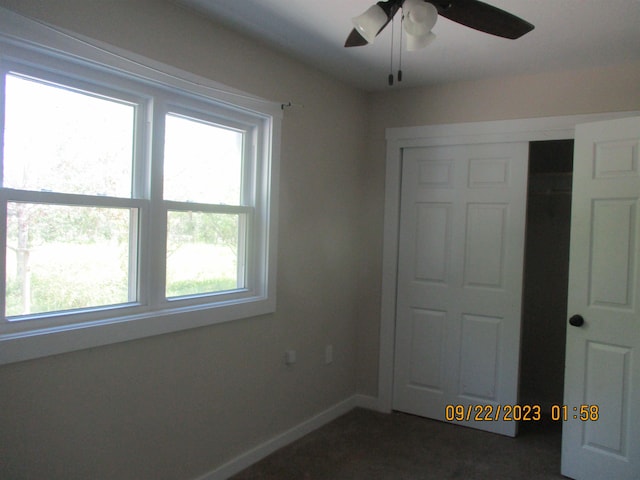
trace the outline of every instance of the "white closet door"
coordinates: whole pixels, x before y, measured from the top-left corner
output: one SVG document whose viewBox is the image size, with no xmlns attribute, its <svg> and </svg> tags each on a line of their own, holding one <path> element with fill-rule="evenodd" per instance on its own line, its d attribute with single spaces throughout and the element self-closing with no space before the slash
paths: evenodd
<svg viewBox="0 0 640 480">
<path fill-rule="evenodd" d="M 453 146 L 404 149 L 403 158 L 397 297 L 394 387 L 393 409 L 445 421 L 446 405 L 463 405 L 465 417 L 455 422 L 466 426 L 513 436 L 517 426 L 516 421 L 504 421 L 498 409 L 517 404 L 521 310 L 522 277 L 526 204 L 528 144 L 520 143 Z M 491 410 L 494 420 L 475 421 L 478 412 L 484 420 Z"/>
</svg>

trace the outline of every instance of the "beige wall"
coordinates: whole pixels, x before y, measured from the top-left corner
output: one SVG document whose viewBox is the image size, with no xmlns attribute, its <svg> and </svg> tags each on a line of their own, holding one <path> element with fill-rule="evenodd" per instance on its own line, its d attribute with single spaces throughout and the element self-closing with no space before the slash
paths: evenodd
<svg viewBox="0 0 640 480">
<path fill-rule="evenodd" d="M 362 93 L 252 41 L 235 34 L 165 0 L 0 0 L 6 7 L 269 99 L 304 104 L 286 111 L 283 122 L 277 310 L 276 314 L 0 367 L 0 478 L 47 478 L 190 479 L 211 470 L 236 455 L 357 392 L 376 396 L 384 188 L 385 128 L 391 127 L 640 109 L 640 64 L 573 72 L 556 73 L 369 94 Z M 282 365 L 284 349 L 297 348 L 299 363 L 292 369 Z M 324 345 L 334 345 L 335 363 L 323 366 Z"/>
<path fill-rule="evenodd" d="M 361 162 L 365 159 L 366 95 L 164 0 L 64 0 L 46 3 L 40 0 L 1 0 L 3 6 L 272 100 L 300 103 L 305 107 L 288 109 L 283 116 L 277 310 L 276 314 L 0 367 L 0 479 L 193 479 L 356 393 L 356 325 L 360 240 L 357 224 L 361 215 Z M 297 348 L 298 362 L 292 369 L 283 365 L 284 350 Z M 324 366 L 324 345 L 333 344 L 334 364 Z"/>
</svg>

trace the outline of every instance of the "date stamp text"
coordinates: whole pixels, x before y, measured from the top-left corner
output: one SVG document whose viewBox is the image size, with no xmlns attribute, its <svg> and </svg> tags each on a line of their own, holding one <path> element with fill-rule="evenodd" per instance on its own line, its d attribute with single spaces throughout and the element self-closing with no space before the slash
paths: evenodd
<svg viewBox="0 0 640 480">
<path fill-rule="evenodd" d="M 539 405 L 529 405 L 471 404 L 446 404 L 445 409 L 445 421 L 465 421 L 486 422 L 509 421 L 541 421 L 543 417 L 543 408 Z M 598 405 L 579 405 L 574 407 L 567 405 L 552 405 L 550 411 L 550 418 L 554 421 L 567 421 L 571 420 L 588 421 L 598 421 L 600 413 Z"/>
</svg>

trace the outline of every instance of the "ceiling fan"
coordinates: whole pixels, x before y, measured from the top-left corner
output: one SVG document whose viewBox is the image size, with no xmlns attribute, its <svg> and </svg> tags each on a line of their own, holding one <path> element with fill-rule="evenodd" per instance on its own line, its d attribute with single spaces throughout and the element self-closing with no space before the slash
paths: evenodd
<svg viewBox="0 0 640 480">
<path fill-rule="evenodd" d="M 378 2 L 361 15 L 352 19 L 355 27 L 346 40 L 345 47 L 353 47 L 366 45 L 373 42 L 375 38 L 393 18 L 401 7 L 403 11 L 403 22 L 408 42 L 407 49 L 414 50 L 426 46 L 435 36 L 431 31 L 439 15 L 468 27 L 490 34 L 509 39 L 516 39 L 534 29 L 534 25 L 510 13 L 478 0 L 387 0 Z"/>
</svg>

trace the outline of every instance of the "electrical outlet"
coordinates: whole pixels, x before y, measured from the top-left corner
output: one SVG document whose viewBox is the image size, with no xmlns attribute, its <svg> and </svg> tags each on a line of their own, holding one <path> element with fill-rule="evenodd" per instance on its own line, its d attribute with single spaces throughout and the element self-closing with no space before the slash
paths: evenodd
<svg viewBox="0 0 640 480">
<path fill-rule="evenodd" d="M 325 365 L 330 365 L 333 361 L 333 346 L 331 345 L 326 345 L 325 350 Z"/>
<path fill-rule="evenodd" d="M 296 351 L 294 350 L 287 350 L 285 353 L 285 364 L 288 365 L 292 365 L 296 363 L 297 359 Z"/>
</svg>

